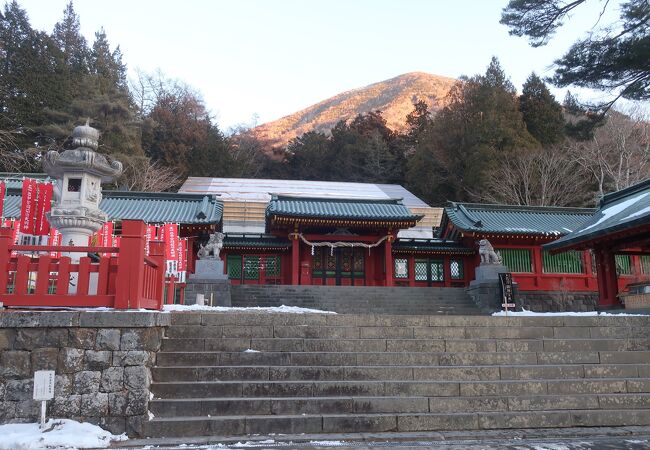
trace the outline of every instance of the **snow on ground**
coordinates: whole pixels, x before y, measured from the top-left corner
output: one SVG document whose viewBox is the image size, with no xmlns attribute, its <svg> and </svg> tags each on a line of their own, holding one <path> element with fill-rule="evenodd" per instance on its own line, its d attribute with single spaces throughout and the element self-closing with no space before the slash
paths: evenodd
<svg viewBox="0 0 650 450">
<path fill-rule="evenodd" d="M 644 314 L 616 313 L 599 312 L 595 311 L 585 312 L 537 312 L 529 311 L 524 309 L 523 311 L 508 311 L 506 315 L 506 311 L 501 311 L 493 313 L 492 316 L 511 316 L 515 317 L 530 316 L 643 316 Z"/>
<path fill-rule="evenodd" d="M 337 314 L 336 312 L 282 305 L 278 307 L 227 307 L 203 305 L 184 305 L 175 304 L 171 305 L 163 305 L 163 312 L 178 311 L 199 311 L 222 312 L 256 312 L 279 313 L 288 313 L 303 314 L 308 313 L 331 314 Z"/>
<path fill-rule="evenodd" d="M 120 441 L 127 440 L 126 435 L 113 435 L 99 427 L 88 423 L 81 423 L 66 419 L 49 419 L 46 424 L 45 431 L 40 431 L 38 423 L 16 424 L 10 424 L 0 425 L 0 450 L 26 450 L 61 449 L 105 448 L 109 446 L 111 441 Z"/>
</svg>

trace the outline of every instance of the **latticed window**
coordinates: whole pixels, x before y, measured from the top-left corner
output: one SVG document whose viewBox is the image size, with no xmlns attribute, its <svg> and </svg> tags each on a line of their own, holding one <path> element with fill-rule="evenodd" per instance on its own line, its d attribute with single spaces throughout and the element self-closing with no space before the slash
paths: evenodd
<svg viewBox="0 0 650 450">
<path fill-rule="evenodd" d="M 444 268 L 443 261 L 433 261 L 430 263 L 431 273 L 431 280 L 434 281 L 440 282 L 444 281 Z"/>
<path fill-rule="evenodd" d="M 265 272 L 267 277 L 276 277 L 280 276 L 281 271 L 280 256 L 266 256 L 265 261 Z"/>
<path fill-rule="evenodd" d="M 641 269 L 643 274 L 648 275 L 650 274 L 650 255 L 641 255 L 640 258 L 641 265 Z"/>
<path fill-rule="evenodd" d="M 260 256 L 244 256 L 244 278 L 247 280 L 259 280 L 260 262 Z"/>
<path fill-rule="evenodd" d="M 428 265 L 428 261 L 416 260 L 415 263 L 415 280 L 418 281 L 428 281 L 428 271 L 427 269 Z"/>
<path fill-rule="evenodd" d="M 570 251 L 554 254 L 549 253 L 551 252 L 544 251 L 542 255 L 543 259 L 543 273 L 583 273 L 583 263 L 582 252 L 576 251 Z"/>
<path fill-rule="evenodd" d="M 532 272 L 531 252 L 527 249 L 512 249 L 507 248 L 503 249 L 499 249 L 502 259 L 503 264 L 508 267 L 511 272 Z"/>
<path fill-rule="evenodd" d="M 615 255 L 615 262 L 616 266 L 617 274 L 622 275 L 632 275 L 632 266 L 631 259 L 630 255 Z"/>
<path fill-rule="evenodd" d="M 242 271 L 242 255 L 227 255 L 227 266 L 228 278 L 237 280 L 241 279 Z"/>
<path fill-rule="evenodd" d="M 421 281 L 440 282 L 444 281 L 444 266 L 442 260 L 415 260 L 415 281 Z"/>
<path fill-rule="evenodd" d="M 398 279 L 404 279 L 408 278 L 408 259 L 404 258 L 396 258 L 394 261 L 394 277 Z"/>
<path fill-rule="evenodd" d="M 451 279 L 457 280 L 465 278 L 464 277 L 464 270 L 463 261 L 459 259 L 451 259 L 450 264 Z"/>
</svg>

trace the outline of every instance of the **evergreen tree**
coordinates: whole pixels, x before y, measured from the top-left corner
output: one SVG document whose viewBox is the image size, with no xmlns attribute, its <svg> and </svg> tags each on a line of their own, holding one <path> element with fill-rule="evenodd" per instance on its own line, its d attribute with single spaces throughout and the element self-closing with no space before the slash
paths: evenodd
<svg viewBox="0 0 650 450">
<path fill-rule="evenodd" d="M 591 29 L 585 38 L 574 43 L 563 57 L 556 61 L 556 70 L 552 79 L 555 86 L 564 87 L 571 85 L 615 92 L 613 100 L 595 106 L 604 111 L 610 108 L 617 99 L 622 97 L 631 100 L 650 100 L 650 2 L 646 0 L 627 0 L 620 5 L 620 21 Z M 510 28 L 510 33 L 519 36 L 527 36 L 534 47 L 545 45 L 573 10 L 584 4 L 587 0 L 511 0 L 503 10 L 501 22 Z M 604 9 L 610 6 L 606 1 Z"/>
<path fill-rule="evenodd" d="M 528 131 L 534 137 L 544 146 L 553 145 L 563 140 L 564 134 L 565 123 L 561 105 L 557 102 L 544 83 L 535 73 L 532 73 L 523 85 L 522 94 L 519 98 L 519 103 L 521 112 Z"/>
<path fill-rule="evenodd" d="M 339 169 L 332 164 L 332 148 L 330 139 L 322 133 L 312 131 L 305 133 L 301 136 L 291 140 L 287 147 L 287 177 L 293 179 L 318 180 L 332 180 L 332 172 Z"/>
<path fill-rule="evenodd" d="M 52 37 L 62 52 L 64 57 L 64 62 L 69 69 L 71 75 L 75 76 L 75 78 L 88 73 L 88 65 L 89 51 L 86 39 L 83 36 L 80 31 L 80 21 L 78 15 L 75 13 L 72 1 L 70 1 L 66 7 L 62 20 L 56 23 L 52 33 Z"/>
<path fill-rule="evenodd" d="M 512 154 L 539 146 L 538 142 L 528 133 L 519 110 L 515 89 L 504 73 L 497 59 L 493 58 L 484 75 L 461 79 L 450 91 L 446 107 L 442 109 L 418 144 L 415 154 L 409 163 L 408 184 L 417 194 L 434 204 L 443 204 L 447 199 L 467 200 L 472 198 L 472 193 L 480 191 L 494 171 L 500 159 Z"/>
<path fill-rule="evenodd" d="M 33 30 L 30 25 L 26 12 L 14 1 L 5 5 L 4 12 L 0 18 L 0 90 L 1 94 L 0 103 L 3 113 L 0 119 L 0 129 L 5 130 L 15 130 L 20 132 L 15 141 L 22 149 L 34 145 L 43 145 L 47 143 L 47 139 L 37 133 L 36 128 L 44 124 L 47 118 L 45 111 L 50 108 L 58 108 L 65 103 L 66 97 L 59 88 L 65 81 L 65 74 L 62 70 L 63 58 L 55 43 L 47 34 Z"/>
</svg>

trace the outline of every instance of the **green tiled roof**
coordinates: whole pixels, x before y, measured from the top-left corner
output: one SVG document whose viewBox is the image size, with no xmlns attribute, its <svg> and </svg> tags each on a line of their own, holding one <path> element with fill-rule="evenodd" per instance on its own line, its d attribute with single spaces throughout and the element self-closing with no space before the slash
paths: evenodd
<svg viewBox="0 0 650 450">
<path fill-rule="evenodd" d="M 405 239 L 399 238 L 393 245 L 393 251 L 397 253 L 402 252 L 442 253 L 451 254 L 474 254 L 476 250 L 465 247 L 456 242 L 437 239 Z"/>
<path fill-rule="evenodd" d="M 503 205 L 448 202 L 450 203 L 445 208 L 441 228 L 444 232 L 448 220 L 456 227 L 465 232 L 473 232 L 479 234 L 492 234 L 497 233 L 514 235 L 561 236 L 571 232 L 576 229 L 596 211 L 590 208 L 575 208 Z"/>
<path fill-rule="evenodd" d="M 100 208 L 107 213 L 111 220 L 142 220 L 148 223 L 157 223 L 172 222 L 184 224 L 215 224 L 221 221 L 223 209 L 222 202 L 213 196 L 192 194 L 137 192 L 103 191 L 103 197 Z M 4 218 L 17 218 L 20 214 L 20 206 L 21 198 L 19 191 L 6 195 L 3 211 Z"/>
<path fill-rule="evenodd" d="M 552 250 L 575 248 L 587 248 L 590 241 L 603 236 L 616 233 L 650 223 L 650 179 L 616 192 L 605 195 L 602 199 L 598 210 L 571 233 L 558 240 L 544 246 L 545 249 Z"/>
<path fill-rule="evenodd" d="M 386 199 L 380 200 L 358 199 L 322 198 L 311 198 L 273 195 L 271 200 L 266 210 L 266 217 L 279 216 L 285 216 L 301 218 L 335 219 L 344 220 L 396 221 L 418 221 L 423 216 L 415 215 L 398 199 Z"/>
<path fill-rule="evenodd" d="M 266 234 L 249 234 L 227 233 L 224 238 L 223 244 L 224 248 L 253 248 L 276 249 L 286 249 L 290 247 L 291 243 L 288 239 Z"/>
<path fill-rule="evenodd" d="M 8 191 L 13 190 L 22 190 L 22 183 L 23 179 L 27 178 L 34 179 L 40 182 L 47 181 L 53 182 L 54 180 L 44 173 L 24 173 L 4 172 L 0 172 L 0 181 L 4 181 L 6 187 Z"/>
</svg>

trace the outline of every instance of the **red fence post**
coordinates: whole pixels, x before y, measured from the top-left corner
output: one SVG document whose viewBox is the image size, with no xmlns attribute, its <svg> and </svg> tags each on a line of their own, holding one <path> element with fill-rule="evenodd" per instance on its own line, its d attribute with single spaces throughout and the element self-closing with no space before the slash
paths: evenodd
<svg viewBox="0 0 650 450">
<path fill-rule="evenodd" d="M 115 309 L 136 309 L 141 307 L 144 278 L 145 236 L 146 226 L 143 221 L 135 220 L 126 220 L 122 222 L 122 231 L 118 262 L 118 271 L 116 281 Z"/>
<path fill-rule="evenodd" d="M 149 241 L 149 257 L 155 261 L 158 265 L 156 272 L 155 284 L 156 288 L 154 294 L 157 301 L 156 309 L 162 309 L 164 293 L 165 277 L 165 245 L 163 241 Z"/>
<path fill-rule="evenodd" d="M 0 230 L 0 294 L 5 294 L 7 291 L 9 276 L 9 266 L 11 255 L 10 245 L 12 244 L 11 240 L 12 236 L 12 230 L 7 227 L 1 227 Z"/>
</svg>

